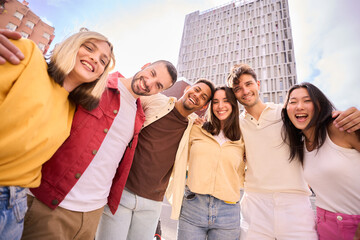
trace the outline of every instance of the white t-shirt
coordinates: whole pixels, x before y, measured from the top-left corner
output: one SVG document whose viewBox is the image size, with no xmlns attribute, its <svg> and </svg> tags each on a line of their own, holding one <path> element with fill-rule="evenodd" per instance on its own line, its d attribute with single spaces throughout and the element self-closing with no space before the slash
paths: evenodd
<svg viewBox="0 0 360 240">
<path fill-rule="evenodd" d="M 135 118 L 137 109 L 136 100 L 126 88 L 119 80 L 118 87 L 120 91 L 120 108 L 118 113 L 114 120 L 97 153 L 92 161 L 79 180 L 64 199 L 59 205 L 61 207 L 73 211 L 86 212 L 98 209 L 104 206 L 107 202 L 107 198 L 109 194 L 113 179 L 126 148 L 133 136 L 134 130 Z"/>
<path fill-rule="evenodd" d="M 328 135 L 323 145 L 318 152 L 316 149 L 310 152 L 305 149 L 304 160 L 304 174 L 306 179 L 316 194 L 316 205 L 319 207 L 332 212 L 354 215 L 360 215 L 360 153 L 355 149 L 350 149 L 341 147 L 332 142 Z"/>
</svg>

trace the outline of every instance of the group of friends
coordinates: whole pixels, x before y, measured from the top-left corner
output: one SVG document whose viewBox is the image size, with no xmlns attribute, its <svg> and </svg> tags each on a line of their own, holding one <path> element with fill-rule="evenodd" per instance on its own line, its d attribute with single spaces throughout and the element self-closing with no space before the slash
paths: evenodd
<svg viewBox="0 0 360 240">
<path fill-rule="evenodd" d="M 201 78 L 186 88 L 180 99 L 164 96 L 161 92 L 173 86 L 177 78 L 177 70 L 170 61 L 160 60 L 146 65 L 131 77 L 127 79 L 118 72 L 110 73 L 115 65 L 113 47 L 106 37 L 97 32 L 83 31 L 73 35 L 56 45 L 49 59 L 45 60 L 41 52 L 31 40 L 21 38 L 18 33 L 0 28 L 0 239 L 46 239 L 153 240 L 165 195 L 172 207 L 171 218 L 178 220 L 177 240 L 221 239 L 262 240 L 317 240 L 360 239 L 360 111 L 354 107 L 339 112 L 314 84 L 304 82 L 290 87 L 285 104 L 264 103 L 259 97 L 260 85 L 254 70 L 246 64 L 236 64 L 232 68 L 224 86 L 214 86 L 211 81 Z M 208 106 L 207 121 L 201 121 L 195 112 Z M 310 186 L 316 195 L 316 219 L 310 201 Z M 239 114 L 238 103 L 242 104 L 246 110 Z M 240 189 L 245 192 L 240 202 Z"/>
</svg>

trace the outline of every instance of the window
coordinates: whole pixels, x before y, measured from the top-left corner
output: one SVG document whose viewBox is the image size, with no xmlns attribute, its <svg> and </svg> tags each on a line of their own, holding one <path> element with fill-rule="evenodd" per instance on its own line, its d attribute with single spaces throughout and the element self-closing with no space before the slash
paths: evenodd
<svg viewBox="0 0 360 240">
<path fill-rule="evenodd" d="M 6 25 L 6 28 L 10 30 L 15 31 L 17 27 L 16 25 L 10 22 Z"/>
<path fill-rule="evenodd" d="M 21 34 L 23 38 L 28 38 L 29 36 L 29 34 L 25 32 L 22 31 Z"/>
<path fill-rule="evenodd" d="M 45 32 L 43 33 L 43 37 L 47 39 L 48 40 L 50 40 L 50 34 L 49 34 Z"/>
<path fill-rule="evenodd" d="M 29 21 L 27 21 L 25 25 L 31 29 L 33 29 L 35 25 L 33 22 Z"/>
<path fill-rule="evenodd" d="M 14 16 L 20 20 L 22 20 L 22 19 L 24 15 L 21 13 L 17 11 L 16 11 L 14 15 Z"/>
<path fill-rule="evenodd" d="M 38 47 L 43 51 L 45 50 L 45 44 L 41 43 L 38 43 Z"/>
</svg>

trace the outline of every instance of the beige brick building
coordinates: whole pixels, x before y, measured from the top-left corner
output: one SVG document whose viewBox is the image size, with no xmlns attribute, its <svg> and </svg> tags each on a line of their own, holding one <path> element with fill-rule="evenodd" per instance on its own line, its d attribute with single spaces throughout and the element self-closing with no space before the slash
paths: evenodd
<svg viewBox="0 0 360 240">
<path fill-rule="evenodd" d="M 28 38 L 34 41 L 43 52 L 45 54 L 49 48 L 51 43 L 54 38 L 54 27 L 50 26 L 41 20 L 28 6 L 28 2 L 24 1 L 20 2 L 16 0 L 0 0 L 0 28 L 5 28 L 16 31 L 20 32 L 24 38 Z"/>
<path fill-rule="evenodd" d="M 221 6 L 201 12 L 197 11 L 186 15 L 177 68 L 180 75 L 192 82 L 201 77 L 209 78 L 215 85 L 224 84 L 230 69 L 234 64 L 243 62 L 252 66 L 255 70 L 261 83 L 261 96 L 263 100 L 278 103 L 285 101 L 287 89 L 297 82 L 293 43 L 288 4 L 288 0 L 237 0 Z"/>
</svg>

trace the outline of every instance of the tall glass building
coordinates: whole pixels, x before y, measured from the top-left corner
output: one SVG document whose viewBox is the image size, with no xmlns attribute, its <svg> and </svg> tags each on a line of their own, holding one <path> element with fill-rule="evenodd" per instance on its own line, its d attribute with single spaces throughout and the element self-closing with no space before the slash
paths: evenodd
<svg viewBox="0 0 360 240">
<path fill-rule="evenodd" d="M 197 11 L 186 15 L 180 49 L 177 68 L 180 76 L 184 77 L 192 82 L 201 77 L 211 80 L 216 85 L 224 84 L 230 70 L 234 64 L 243 62 L 249 64 L 256 72 L 261 84 L 261 96 L 263 100 L 278 103 L 284 102 L 288 88 L 297 82 L 293 43 L 288 4 L 288 0 L 237 0 L 221 6 L 201 12 Z"/>
</svg>

